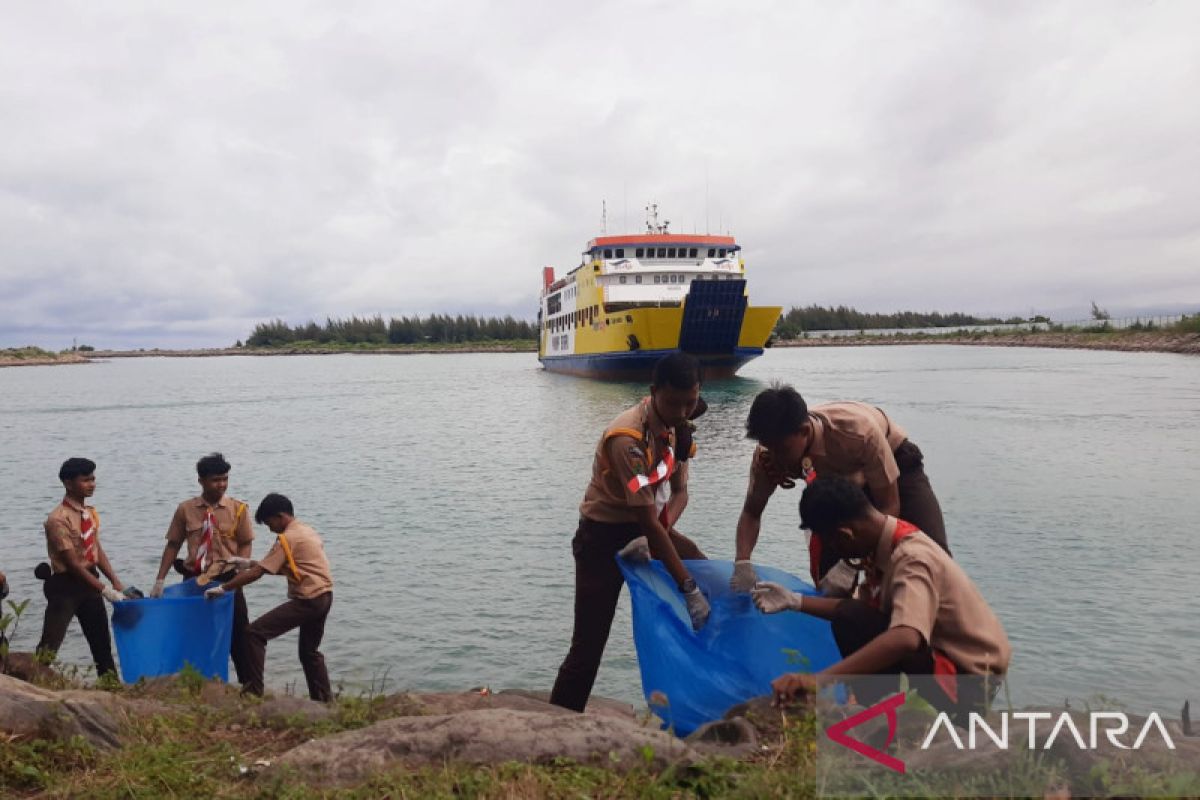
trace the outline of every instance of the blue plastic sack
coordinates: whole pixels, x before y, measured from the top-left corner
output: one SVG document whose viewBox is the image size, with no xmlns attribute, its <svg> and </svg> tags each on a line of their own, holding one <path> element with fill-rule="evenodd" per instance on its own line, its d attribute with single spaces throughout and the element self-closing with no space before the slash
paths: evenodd
<svg viewBox="0 0 1200 800">
<path fill-rule="evenodd" d="M 175 674 L 188 664 L 207 677 L 228 681 L 228 666 L 233 620 L 233 594 L 229 593 L 216 600 L 207 600 L 202 596 L 206 587 L 197 586 L 194 578 L 165 589 L 163 598 L 131 600 L 115 603 L 112 612 L 113 632 L 119 658 L 122 681 L 134 684 L 139 678 Z"/>
<path fill-rule="evenodd" d="M 787 612 L 769 615 L 759 612 L 748 594 L 734 594 L 729 587 L 733 566 L 729 561 L 689 560 L 684 563 L 711 603 L 711 615 L 704 629 L 693 632 L 682 595 L 660 561 L 634 565 L 618 558 L 618 563 L 631 592 L 634 642 L 637 650 L 644 694 L 652 710 L 679 736 L 686 736 L 706 722 L 720 719 L 729 708 L 757 696 L 771 694 L 771 681 L 787 672 L 817 672 L 841 659 L 828 622 L 803 613 Z M 792 590 L 811 595 L 817 594 L 812 586 L 781 570 L 755 565 L 760 579 L 777 582 Z"/>
</svg>

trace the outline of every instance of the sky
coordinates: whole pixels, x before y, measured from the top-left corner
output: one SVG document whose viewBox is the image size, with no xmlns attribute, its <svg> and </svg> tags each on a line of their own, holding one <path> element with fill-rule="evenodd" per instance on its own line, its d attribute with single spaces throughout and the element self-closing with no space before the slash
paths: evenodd
<svg viewBox="0 0 1200 800">
<path fill-rule="evenodd" d="M 103 348 L 227 346 L 274 317 L 295 323 L 349 315 L 455 313 L 535 315 L 542 266 L 574 267 L 587 241 L 600 233 L 605 202 L 608 233 L 641 232 L 650 201 L 676 232 L 733 233 L 743 247 L 753 304 L 844 304 L 868 311 L 927 310 L 1081 318 L 1094 300 L 1114 314 L 1200 308 L 1200 3 L 1156 1 L 730 2 L 253 2 L 111 2 L 8 4 L 0 11 L 0 346 L 89 344 Z"/>
</svg>

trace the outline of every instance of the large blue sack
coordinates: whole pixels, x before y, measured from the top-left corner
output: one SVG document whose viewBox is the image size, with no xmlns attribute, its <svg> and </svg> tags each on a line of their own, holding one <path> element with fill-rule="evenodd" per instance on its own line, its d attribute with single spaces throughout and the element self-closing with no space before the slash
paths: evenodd
<svg viewBox="0 0 1200 800">
<path fill-rule="evenodd" d="M 216 600 L 207 600 L 202 596 L 206 587 L 197 586 L 194 578 L 165 589 L 163 598 L 130 600 L 114 603 L 112 615 L 113 631 L 119 657 L 122 680 L 131 684 L 143 677 L 175 674 L 188 664 L 207 677 L 228 681 L 228 666 L 233 620 L 234 593 L 229 593 Z"/>
<path fill-rule="evenodd" d="M 682 595 L 660 561 L 634 565 L 618 557 L 618 563 L 631 592 L 634 642 L 637 650 L 644 694 L 650 707 L 678 736 L 686 736 L 706 722 L 722 718 L 727 709 L 754 697 L 771 693 L 771 681 L 786 672 L 817 672 L 841 659 L 828 622 L 803 613 L 789 612 L 767 615 L 758 611 L 748 594 L 735 594 L 728 588 L 733 566 L 729 561 L 689 560 L 684 563 L 711 603 L 711 615 L 704 629 L 693 632 Z M 755 565 L 760 579 L 777 582 L 792 590 L 811 595 L 817 594 L 813 587 L 790 574 L 777 569 Z"/>
</svg>

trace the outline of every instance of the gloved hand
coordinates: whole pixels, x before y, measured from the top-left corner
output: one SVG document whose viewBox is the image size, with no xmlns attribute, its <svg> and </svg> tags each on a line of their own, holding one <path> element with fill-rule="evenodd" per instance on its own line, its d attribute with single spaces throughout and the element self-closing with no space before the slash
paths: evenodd
<svg viewBox="0 0 1200 800">
<path fill-rule="evenodd" d="M 225 560 L 226 565 L 233 568 L 237 572 L 243 571 L 251 567 L 255 562 L 251 559 L 246 557 L 232 556 Z"/>
<path fill-rule="evenodd" d="M 101 594 L 103 598 L 111 603 L 115 603 L 125 601 L 127 598 L 122 593 L 111 587 L 107 586 L 102 589 Z"/>
<path fill-rule="evenodd" d="M 164 584 L 164 580 L 160 579 L 161 580 L 156 580 L 149 595 L 150 598 L 160 598 L 163 596 Z"/>
<path fill-rule="evenodd" d="M 223 586 L 219 585 L 208 589 L 203 593 L 206 600 L 215 600 L 225 595 L 226 591 Z"/>
<path fill-rule="evenodd" d="M 698 631 L 704 627 L 710 615 L 710 606 L 707 599 L 697 586 L 693 586 L 691 590 L 684 593 L 684 597 L 694 632 Z"/>
<path fill-rule="evenodd" d="M 763 581 L 756 584 L 751 593 L 754 603 L 763 613 L 772 614 L 787 610 L 794 611 L 801 611 L 803 595 L 791 591 L 776 582 Z"/>
<path fill-rule="evenodd" d="M 752 563 L 748 558 L 744 560 L 736 560 L 734 563 L 734 568 L 730 583 L 731 590 L 736 593 L 747 593 L 751 591 L 758 580 L 757 576 Z"/>
<path fill-rule="evenodd" d="M 837 562 L 818 583 L 818 588 L 822 594 L 828 597 L 849 597 L 852 593 L 857 580 L 857 570 L 843 560 Z"/>
<path fill-rule="evenodd" d="M 618 552 L 618 556 L 623 559 L 632 563 L 647 563 L 650 559 L 650 552 L 647 537 L 641 536 L 632 540 Z"/>
</svg>

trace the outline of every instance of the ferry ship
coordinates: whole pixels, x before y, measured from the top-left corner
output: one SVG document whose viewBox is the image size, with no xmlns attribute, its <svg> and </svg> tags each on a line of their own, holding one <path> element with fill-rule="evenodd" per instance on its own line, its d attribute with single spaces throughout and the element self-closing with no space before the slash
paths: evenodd
<svg viewBox="0 0 1200 800">
<path fill-rule="evenodd" d="M 539 359 L 546 370 L 584 377 L 623 380 L 648 380 L 656 360 L 679 349 L 694 355 L 703 363 L 706 379 L 731 377 L 741 366 L 762 354 L 782 310 L 777 306 L 749 306 L 741 248 L 731 235 L 670 234 L 667 223 L 658 225 L 656 205 L 648 206 L 647 232 L 628 235 L 601 235 L 589 241 L 580 264 L 558 279 L 553 267 L 544 267 L 539 313 Z"/>
</svg>

